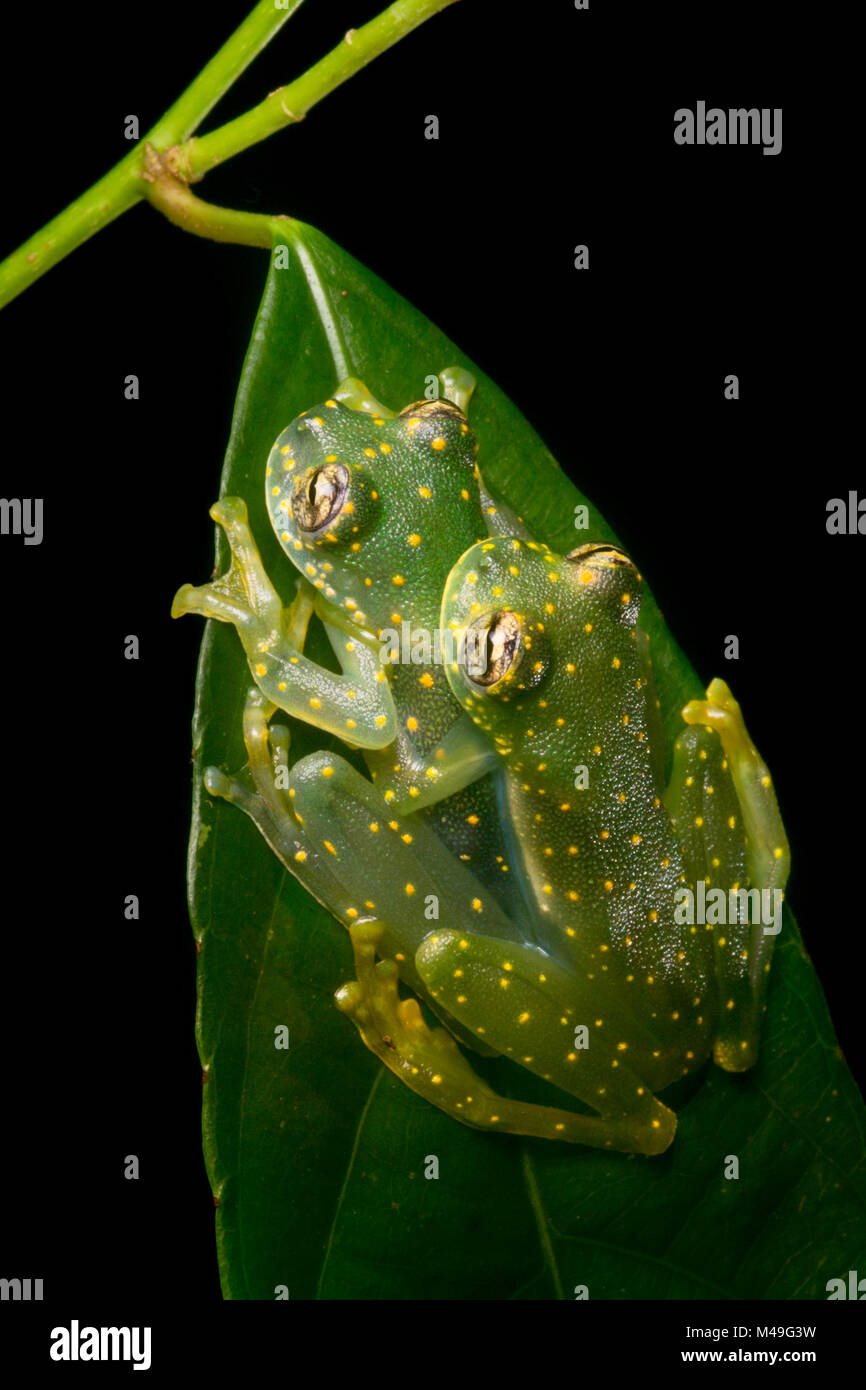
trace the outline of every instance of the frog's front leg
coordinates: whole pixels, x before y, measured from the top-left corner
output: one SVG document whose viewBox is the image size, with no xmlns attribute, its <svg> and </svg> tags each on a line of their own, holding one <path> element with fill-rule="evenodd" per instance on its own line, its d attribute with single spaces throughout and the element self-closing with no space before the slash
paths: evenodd
<svg viewBox="0 0 866 1390">
<path fill-rule="evenodd" d="M 601 1050 L 574 1050 L 575 1013 L 562 1002 L 558 968 L 542 953 L 507 942 L 449 930 L 431 932 L 417 952 L 416 964 L 436 1003 L 502 1053 L 594 1105 L 603 1114 L 589 1115 L 515 1100 L 499 1095 L 478 1077 L 444 1029 L 428 1028 L 415 999 L 399 999 L 396 964 L 387 958 L 375 963 L 385 934 L 381 923 L 362 923 L 351 929 L 357 978 L 337 993 L 338 1006 L 355 1021 L 366 1045 L 413 1090 L 456 1119 L 477 1128 L 649 1154 L 661 1153 L 673 1140 L 677 1117 L 655 1099 L 624 1061 Z"/>
<path fill-rule="evenodd" d="M 769 773 L 749 737 L 738 706 L 724 682 L 713 681 L 704 700 L 691 702 L 682 712 L 690 727 L 677 739 L 671 783 L 665 798 L 682 848 L 697 919 L 689 929 L 696 945 L 696 960 L 710 951 L 717 996 L 714 1053 L 715 1062 L 728 1071 L 745 1071 L 756 1062 L 772 952 L 781 921 L 781 903 L 790 863 L 788 846 Z"/>
<path fill-rule="evenodd" d="M 226 497 L 212 507 L 211 517 L 223 526 L 231 549 L 231 566 L 225 575 L 199 588 L 184 584 L 171 605 L 174 618 L 192 612 L 234 625 L 241 640 L 255 684 L 276 707 L 360 747 L 381 748 L 394 741 L 397 714 L 378 652 L 358 633 L 335 635 L 335 650 L 343 672 L 340 676 L 304 657 L 302 648 L 309 611 L 301 625 L 283 610 L 280 598 L 267 575 L 248 524 L 247 506 L 241 499 Z"/>
</svg>

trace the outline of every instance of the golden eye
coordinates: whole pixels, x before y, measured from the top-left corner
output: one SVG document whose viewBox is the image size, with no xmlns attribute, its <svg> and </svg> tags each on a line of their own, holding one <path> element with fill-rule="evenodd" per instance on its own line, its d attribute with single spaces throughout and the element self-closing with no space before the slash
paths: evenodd
<svg viewBox="0 0 866 1390">
<path fill-rule="evenodd" d="M 587 543 L 576 548 L 565 557 L 567 561 L 574 563 L 584 563 L 588 561 L 601 565 L 613 568 L 622 568 L 635 569 L 634 563 L 623 549 L 614 545 L 598 543 Z"/>
<path fill-rule="evenodd" d="M 313 533 L 333 524 L 344 505 L 349 479 L 348 471 L 342 464 L 327 464 L 310 470 L 295 480 L 292 493 L 292 510 L 299 529 L 304 532 Z"/>
<path fill-rule="evenodd" d="M 448 417 L 456 419 L 462 422 L 466 419 L 464 412 L 459 407 L 449 400 L 443 398 L 431 400 L 424 400 L 413 403 L 400 411 L 397 417 L 399 419 L 410 417 L 421 420 L 434 419 Z"/>
<path fill-rule="evenodd" d="M 511 612 L 505 611 L 492 614 L 476 623 L 467 631 L 465 647 L 462 662 L 466 676 L 474 684 L 487 688 L 499 682 L 508 674 L 516 670 L 523 655 L 523 648 L 519 619 Z"/>
</svg>

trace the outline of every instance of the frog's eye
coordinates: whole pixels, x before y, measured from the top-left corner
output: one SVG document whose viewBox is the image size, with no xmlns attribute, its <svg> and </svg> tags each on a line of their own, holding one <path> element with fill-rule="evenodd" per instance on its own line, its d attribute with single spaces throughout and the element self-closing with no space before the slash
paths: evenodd
<svg viewBox="0 0 866 1390">
<path fill-rule="evenodd" d="M 398 418 L 406 418 L 410 417 L 420 420 L 427 420 L 445 417 L 449 417 L 464 422 L 466 418 L 465 414 L 453 403 L 445 399 L 426 400 L 426 399 L 411 404 L 399 412 Z"/>
<path fill-rule="evenodd" d="M 624 550 L 614 545 L 598 543 L 587 543 L 576 548 L 566 555 L 566 560 L 573 563 L 589 563 L 610 568 L 624 568 L 632 570 L 636 568 L 633 562 Z"/>
<path fill-rule="evenodd" d="M 327 464 L 312 469 L 295 480 L 292 493 L 292 514 L 300 531 L 312 534 L 326 527 L 332 526 L 344 505 L 349 482 L 349 471 L 341 464 Z"/>
<path fill-rule="evenodd" d="M 461 661 L 463 672 L 469 683 L 487 690 L 514 674 L 520 664 L 524 649 L 520 623 L 514 612 L 500 611 L 479 620 L 468 629 Z"/>
</svg>

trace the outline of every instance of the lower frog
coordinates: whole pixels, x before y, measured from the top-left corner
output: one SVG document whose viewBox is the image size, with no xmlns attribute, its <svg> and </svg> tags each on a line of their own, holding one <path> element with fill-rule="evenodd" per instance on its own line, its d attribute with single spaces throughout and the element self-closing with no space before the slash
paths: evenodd
<svg viewBox="0 0 866 1390">
<path fill-rule="evenodd" d="M 488 1091 L 442 1029 L 427 1029 L 413 1001 L 399 1001 L 390 960 L 373 965 L 374 953 L 388 955 L 375 921 L 352 929 L 358 978 L 337 997 L 342 1008 L 353 1016 L 368 1046 L 406 1083 L 459 1120 L 473 1125 L 650 1154 L 664 1151 L 675 1136 L 676 1116 L 656 1095 L 711 1056 L 725 1071 L 745 1071 L 757 1060 L 768 973 L 791 859 L 769 773 L 747 734 L 738 705 L 722 680 L 685 707 L 668 786 L 661 784 L 651 673 L 638 623 L 642 578 L 624 551 L 609 545 L 584 545 L 565 557 L 517 537 L 493 537 L 470 548 L 452 569 L 444 591 L 441 622 L 459 638 L 473 633 L 485 659 L 471 666 L 458 658 L 446 669 L 454 694 L 496 751 L 505 774 L 508 810 L 544 926 L 540 946 L 479 935 L 462 919 L 429 934 L 415 949 L 415 970 L 445 1017 L 592 1109 L 587 1115 L 509 1101 Z M 713 891 L 731 909 L 696 921 L 687 900 L 706 902 Z"/>
</svg>

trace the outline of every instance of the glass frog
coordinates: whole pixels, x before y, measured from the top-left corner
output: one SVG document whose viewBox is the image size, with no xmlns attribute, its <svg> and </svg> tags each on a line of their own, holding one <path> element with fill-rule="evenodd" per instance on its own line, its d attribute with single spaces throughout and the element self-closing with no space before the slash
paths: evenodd
<svg viewBox="0 0 866 1390">
<path fill-rule="evenodd" d="M 207 788 L 244 809 L 292 873 L 346 925 L 374 910 L 402 928 L 402 949 L 394 949 L 403 978 L 424 994 L 412 957 L 437 910 L 472 915 L 478 929 L 518 941 L 534 939 L 532 895 L 511 872 L 513 849 L 501 823 L 496 790 L 487 772 L 498 772 L 498 758 L 454 699 L 433 643 L 415 639 L 436 637 L 443 584 L 453 562 L 493 524 L 521 527 L 483 491 L 475 459 L 477 445 L 464 413 L 475 382 L 469 374 L 453 367 L 440 374 L 444 398 L 417 402 L 396 414 L 374 400 L 363 384 L 351 378 L 329 400 L 304 412 L 281 433 L 270 452 L 265 473 L 267 507 L 281 546 L 305 579 L 295 603 L 286 610 L 264 569 L 240 498 L 223 498 L 211 511 L 225 531 L 232 555 L 229 572 L 203 587 L 182 586 L 171 612 L 202 614 L 236 626 L 254 679 L 243 721 L 249 761 L 245 782 L 208 768 Z M 288 767 L 288 729 L 268 722 L 278 708 L 363 749 L 373 784 L 337 754 Z M 339 675 L 311 662 L 303 653 L 307 623 L 316 609 L 343 669 Z M 376 863 L 377 894 L 370 899 L 370 862 Z M 481 1051 L 488 1051 L 480 1038 L 463 1038 Z"/>
<path fill-rule="evenodd" d="M 504 602 L 504 584 L 490 585 L 486 612 L 475 589 L 471 622 L 448 607 L 481 526 L 480 500 L 500 538 L 481 542 L 484 570 L 500 552 L 509 554 L 506 585 L 521 575 L 513 551 L 557 560 L 485 497 L 456 383 L 443 376 L 451 401 L 418 403 L 394 418 L 354 381 L 293 423 L 274 445 L 268 465 L 268 501 L 283 547 L 312 584 L 285 613 L 257 557 L 242 502 L 226 498 L 212 511 L 228 534 L 233 558 L 229 574 L 197 591 L 184 585 L 172 611 L 199 612 L 236 624 L 256 682 L 243 717 L 253 789 L 210 768 L 206 785 L 246 810 L 291 872 L 351 930 L 358 979 L 338 992 L 338 1005 L 355 1020 L 367 1045 L 412 1088 L 469 1125 L 657 1153 L 673 1138 L 676 1117 L 651 1094 L 705 1060 L 717 1018 L 706 939 L 669 930 L 668 905 L 649 909 L 650 928 L 635 919 L 653 882 L 649 869 L 622 912 L 599 896 L 598 878 L 566 889 L 569 907 L 554 899 L 563 868 L 546 863 L 557 852 L 552 842 L 539 849 L 527 814 L 533 787 L 507 758 L 518 744 L 532 757 L 537 729 L 523 726 L 527 708 L 547 730 L 557 772 L 537 796 L 557 795 L 574 749 L 565 714 L 539 714 L 582 689 L 583 736 L 594 713 L 600 733 L 611 716 L 604 699 L 586 699 L 583 681 L 599 673 L 565 660 L 571 682 L 553 695 L 545 687 L 551 651 L 569 652 L 575 613 L 560 633 L 549 597 L 536 625 Z M 724 744 L 749 755 L 728 761 L 715 734 L 695 726 L 680 738 L 667 805 L 679 805 L 680 847 L 672 814 L 656 896 L 701 869 L 722 807 L 736 823 L 740 797 L 754 801 L 754 781 L 737 767 L 761 767 L 726 691 L 693 715 L 720 724 Z M 472 629 L 487 656 L 480 672 L 453 662 L 447 674 L 459 703 L 449 697 L 440 666 L 384 667 L 374 639 L 407 617 L 432 629 L 446 571 L 465 542 L 471 547 L 449 578 L 441 626 L 460 635 Z M 601 1112 L 592 1116 L 497 1097 L 474 1073 L 449 1034 L 481 1050 L 511 1057 Z M 278 706 L 364 747 L 376 787 L 336 754 L 313 755 L 288 771 L 288 730 L 267 723 Z M 612 611 L 629 624 L 630 658 L 612 657 L 612 670 L 633 669 L 639 708 L 629 714 L 645 772 L 651 755 L 648 663 L 635 627 L 640 581 L 636 575 L 626 605 Z M 731 980 L 730 1007 L 756 1015 L 762 982 L 752 969 L 730 969 L 732 932 L 714 942 L 718 981 Z M 306 660 L 301 650 L 314 603 L 343 667 L 342 679 Z M 754 1061 L 758 1030 L 727 1043 L 723 1017 L 716 1035 L 716 1060 L 740 1068 Z M 639 785 L 631 810 L 637 826 L 646 807 L 651 830 L 633 830 L 633 846 L 656 844 L 662 798 Z M 711 859 L 729 877 L 748 856 L 739 831 Z M 399 998 L 398 977 L 431 1003 L 450 1029 L 428 1028 L 415 1000 Z M 582 575 L 631 566 L 608 546 L 586 556 Z M 485 848 L 469 873 L 463 825 L 484 826 Z M 497 819 L 488 781 L 474 782 L 493 765 L 501 766 L 502 815 Z M 577 1034 L 606 1024 L 617 1044 L 582 1048 Z M 447 923 L 473 923 L 472 930 L 432 929 L 422 905 L 434 900 Z M 788 852 L 781 831 L 772 880 L 783 886 Z M 751 812 L 761 831 L 775 803 L 771 789 Z M 413 708 L 415 680 L 429 694 L 423 728 Z M 503 869 L 514 869 L 512 896 L 492 895 Z M 687 819 L 701 797 L 716 796 L 704 831 L 701 811 Z M 601 815 L 605 782 L 579 809 Z M 528 1003 L 542 985 L 535 1012 L 520 1006 L 509 1024 L 506 1001 Z M 635 963 L 656 991 L 647 999 L 636 989 Z M 503 729 L 483 709 L 506 714 L 516 691 L 522 693 Z M 716 785 L 677 771 L 694 762 Z M 770 941 L 755 943 L 754 960 L 768 963 Z M 579 816 L 566 853 L 579 855 Z M 523 911 L 519 883 L 528 883 L 532 910 Z M 559 798 L 563 825 L 573 816 L 569 800 Z M 593 855 L 585 853 L 578 876 L 594 870 Z M 375 855 L 375 900 L 369 896 L 371 855 Z M 576 1041 L 559 1056 L 563 1027 Z M 532 1051 L 523 1051 L 534 1018 Z M 502 842 L 510 857 L 489 852 Z M 472 997 L 460 983 L 473 978 Z"/>
<path fill-rule="evenodd" d="M 497 751 L 506 779 L 508 809 L 545 926 L 542 948 L 479 936 L 462 921 L 431 933 L 416 951 L 416 968 L 441 1010 L 500 1052 L 593 1108 L 594 1115 L 548 1115 L 533 1132 L 600 1146 L 657 1154 L 673 1139 L 677 1118 L 654 1094 L 702 1066 L 711 1053 L 720 1067 L 737 1073 L 755 1064 L 776 925 L 755 909 L 761 896 L 753 892 L 745 913 L 745 888 L 782 895 L 789 870 L 789 851 L 769 773 L 746 732 L 739 708 L 722 680 L 684 708 L 668 787 L 661 783 L 649 663 L 637 626 L 642 580 L 628 556 L 614 546 L 586 544 L 565 557 L 520 538 L 498 537 L 474 545 L 455 565 L 444 588 L 442 622 L 457 633 L 481 632 L 487 656 L 480 670 L 458 660 L 447 667 L 454 694 Z M 455 1117 L 477 1124 L 528 1132 L 500 1098 L 479 1094 L 463 1057 L 454 1058 L 410 1010 L 404 1031 L 387 1035 L 416 1065 L 424 1049 L 439 1081 L 419 1088 Z M 354 931 L 358 979 L 342 997 L 371 1046 L 401 1007 L 393 998 L 393 968 L 376 977 L 369 932 Z M 734 905 L 726 921 L 696 921 L 683 906 L 700 885 Z"/>
</svg>

